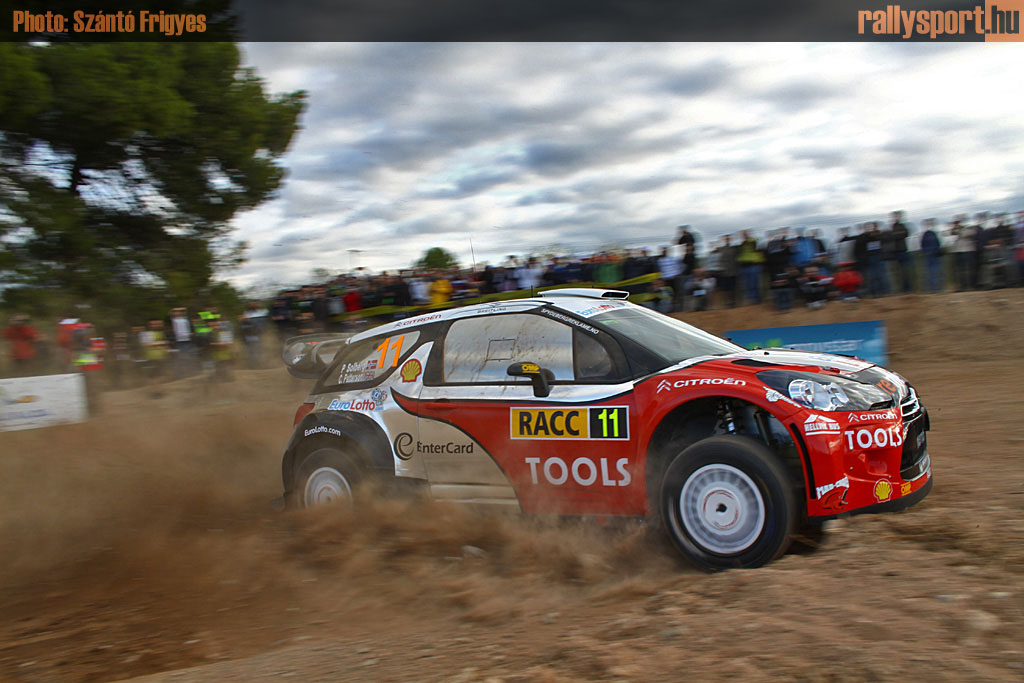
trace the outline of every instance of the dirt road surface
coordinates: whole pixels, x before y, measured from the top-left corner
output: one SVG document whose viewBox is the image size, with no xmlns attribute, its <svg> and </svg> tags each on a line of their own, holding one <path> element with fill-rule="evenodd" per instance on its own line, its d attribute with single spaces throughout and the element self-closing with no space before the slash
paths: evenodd
<svg viewBox="0 0 1024 683">
<path fill-rule="evenodd" d="M 787 555 L 764 569 L 707 575 L 689 568 L 661 540 L 636 524 L 563 523 L 479 514 L 453 507 L 414 501 L 381 503 L 347 518 L 330 509 L 284 515 L 272 511 L 268 501 L 280 494 L 279 463 L 294 411 L 309 386 L 277 370 L 238 372 L 235 383 L 206 392 L 193 380 L 163 386 L 160 397 L 143 390 L 108 393 L 102 416 L 82 425 L 0 434 L 0 681 L 105 681 L 144 676 L 153 681 L 367 680 L 504 681 L 791 679 L 812 681 L 917 680 L 1024 680 L 1024 367 L 1019 346 L 1024 336 L 1024 290 L 892 298 L 780 315 L 759 307 L 684 316 L 716 333 L 743 327 L 882 319 L 889 323 L 891 366 L 912 380 L 932 414 L 931 451 L 936 483 L 930 498 L 906 513 L 840 520 L 820 548 Z"/>
</svg>

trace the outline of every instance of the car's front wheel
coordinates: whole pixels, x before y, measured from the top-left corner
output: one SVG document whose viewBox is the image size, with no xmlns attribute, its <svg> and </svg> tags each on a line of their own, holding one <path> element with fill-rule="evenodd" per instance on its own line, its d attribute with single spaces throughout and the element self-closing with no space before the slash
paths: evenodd
<svg viewBox="0 0 1024 683">
<path fill-rule="evenodd" d="M 320 448 L 308 454 L 302 461 L 296 471 L 293 492 L 296 507 L 309 508 L 326 504 L 339 504 L 351 507 L 354 503 L 356 488 L 362 479 L 360 469 L 355 459 L 347 453 L 331 448 Z"/>
<path fill-rule="evenodd" d="M 794 486 L 784 466 L 766 446 L 747 437 L 725 435 L 707 438 L 690 446 L 677 455 L 667 468 L 663 481 L 660 503 L 666 529 L 672 542 L 688 559 L 701 568 L 712 571 L 730 568 L 749 568 L 761 566 L 780 556 L 789 545 L 798 515 Z"/>
</svg>

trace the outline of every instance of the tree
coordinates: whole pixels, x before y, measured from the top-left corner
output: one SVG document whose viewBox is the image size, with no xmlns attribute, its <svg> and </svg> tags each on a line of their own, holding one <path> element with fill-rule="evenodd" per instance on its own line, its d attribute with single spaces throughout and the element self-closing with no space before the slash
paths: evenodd
<svg viewBox="0 0 1024 683">
<path fill-rule="evenodd" d="M 416 268 L 429 269 L 445 269 L 458 266 L 458 262 L 455 256 L 443 248 L 439 247 L 432 247 L 426 251 L 422 257 L 414 264 Z"/>
<path fill-rule="evenodd" d="M 238 212 L 253 208 L 273 195 L 285 176 L 278 161 L 294 137 L 306 97 L 302 91 L 269 98 L 254 70 L 241 68 L 239 51 L 233 43 L 0 44 L 0 167 L 0 267 L 7 282 L 68 293 L 83 300 L 109 301 L 117 293 L 140 290 L 183 303 L 212 294 L 211 284 L 218 269 L 241 263 L 246 245 L 230 240 L 228 221 Z M 26 294 L 17 286 L 4 289 L 5 299 Z"/>
</svg>

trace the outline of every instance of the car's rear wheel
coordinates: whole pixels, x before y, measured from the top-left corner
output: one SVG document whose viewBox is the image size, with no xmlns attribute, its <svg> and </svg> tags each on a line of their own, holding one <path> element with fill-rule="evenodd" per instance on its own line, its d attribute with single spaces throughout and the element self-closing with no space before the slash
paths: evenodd
<svg viewBox="0 0 1024 683">
<path fill-rule="evenodd" d="M 337 504 L 351 507 L 355 501 L 356 489 L 362 479 L 361 472 L 356 460 L 350 455 L 334 448 L 320 448 L 308 454 L 302 461 L 296 471 L 293 494 L 296 507 L 308 508 L 329 504 Z"/>
<path fill-rule="evenodd" d="M 789 545 L 798 515 L 794 487 L 784 466 L 770 450 L 759 442 L 741 436 L 715 436 L 700 441 L 683 450 L 667 468 L 661 491 L 661 509 L 670 540 L 692 562 L 703 569 L 714 571 L 729 568 L 749 568 L 761 566 L 781 555 Z"/>
</svg>

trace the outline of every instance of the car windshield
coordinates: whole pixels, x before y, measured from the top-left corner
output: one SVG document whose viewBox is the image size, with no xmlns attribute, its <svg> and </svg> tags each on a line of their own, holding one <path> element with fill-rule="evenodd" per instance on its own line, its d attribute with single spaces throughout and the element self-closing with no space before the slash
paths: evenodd
<svg viewBox="0 0 1024 683">
<path fill-rule="evenodd" d="M 644 346 L 672 363 L 683 361 L 694 357 L 742 352 L 743 348 L 678 320 L 639 306 L 628 306 L 598 314 L 588 320 L 610 330 L 614 330 Z"/>
</svg>

